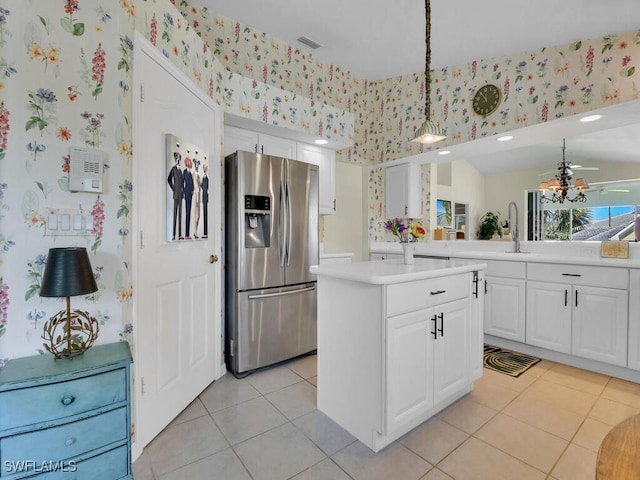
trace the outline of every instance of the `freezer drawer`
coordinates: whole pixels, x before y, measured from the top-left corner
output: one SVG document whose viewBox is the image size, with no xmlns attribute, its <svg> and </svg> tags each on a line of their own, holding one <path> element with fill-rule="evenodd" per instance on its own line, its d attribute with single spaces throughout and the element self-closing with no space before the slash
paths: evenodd
<svg viewBox="0 0 640 480">
<path fill-rule="evenodd" d="M 238 308 L 234 342 L 230 346 L 231 352 L 231 368 L 236 374 L 266 366 L 313 351 L 317 345 L 317 319 L 316 282 L 294 286 L 237 293 Z"/>
</svg>

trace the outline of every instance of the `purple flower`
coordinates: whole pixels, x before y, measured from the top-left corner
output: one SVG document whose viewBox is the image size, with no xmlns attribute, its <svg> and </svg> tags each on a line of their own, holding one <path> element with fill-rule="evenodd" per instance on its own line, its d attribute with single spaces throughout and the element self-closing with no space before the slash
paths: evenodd
<svg viewBox="0 0 640 480">
<path fill-rule="evenodd" d="M 57 100 L 56 96 L 55 95 L 51 90 L 42 88 L 39 88 L 36 94 L 36 97 L 49 103 L 56 102 Z"/>
</svg>

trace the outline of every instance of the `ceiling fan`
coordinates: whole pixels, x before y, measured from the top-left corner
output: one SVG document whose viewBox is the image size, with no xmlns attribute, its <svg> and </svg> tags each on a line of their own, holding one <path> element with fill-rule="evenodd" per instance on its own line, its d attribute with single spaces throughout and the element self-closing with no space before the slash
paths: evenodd
<svg viewBox="0 0 640 480">
<path fill-rule="evenodd" d="M 604 186 L 600 187 L 599 192 L 601 195 L 605 195 L 609 193 L 609 192 L 622 193 L 630 193 L 630 189 L 612 188 Z"/>
<path fill-rule="evenodd" d="M 571 165 L 568 169 L 568 173 L 569 175 L 573 175 L 573 171 L 576 170 L 591 171 L 595 171 L 599 170 L 599 167 L 588 167 L 580 165 Z M 551 170 L 538 174 L 536 175 L 538 176 L 546 176 L 551 174 L 556 173 L 557 170 Z"/>
</svg>

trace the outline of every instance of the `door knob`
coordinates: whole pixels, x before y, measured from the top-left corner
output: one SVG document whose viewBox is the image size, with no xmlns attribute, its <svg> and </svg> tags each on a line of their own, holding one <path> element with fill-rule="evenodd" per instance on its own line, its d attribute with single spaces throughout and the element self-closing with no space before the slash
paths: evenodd
<svg viewBox="0 0 640 480">
<path fill-rule="evenodd" d="M 212 264 L 218 262 L 218 256 L 214 254 L 211 254 L 209 258 L 209 263 Z"/>
</svg>

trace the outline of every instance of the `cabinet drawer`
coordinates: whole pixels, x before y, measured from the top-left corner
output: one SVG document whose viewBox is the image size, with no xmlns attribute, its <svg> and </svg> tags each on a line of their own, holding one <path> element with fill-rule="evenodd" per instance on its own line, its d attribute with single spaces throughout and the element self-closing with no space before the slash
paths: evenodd
<svg viewBox="0 0 640 480">
<path fill-rule="evenodd" d="M 11 415 L 0 415 L 0 431 L 21 427 L 75 415 L 126 400 L 126 374 L 125 369 L 119 369 L 92 376 L 45 385 L 8 391 L 0 393 L 0 412 L 11 412 Z"/>
<path fill-rule="evenodd" d="M 488 276 L 523 279 L 526 278 L 526 262 L 510 261 L 482 260 L 487 263 L 487 267 L 484 274 Z"/>
<path fill-rule="evenodd" d="M 470 274 L 460 274 L 446 277 L 404 283 L 394 284 L 387 286 L 387 303 L 386 312 L 387 316 L 391 316 L 426 308 L 436 305 L 447 303 L 454 300 L 468 297 L 470 292 L 471 284 Z"/>
<path fill-rule="evenodd" d="M 7 437 L 0 440 L 0 451 L 2 451 L 3 471 L 8 461 L 39 461 L 43 459 L 68 459 L 120 440 L 126 440 L 129 433 L 127 429 L 127 411 L 125 406 L 90 418 L 42 430 Z"/>
<path fill-rule="evenodd" d="M 628 270 L 623 268 L 590 266 L 559 264 L 529 263 L 527 269 L 527 280 L 562 283 L 566 283 L 578 285 L 624 289 L 628 289 Z"/>
<path fill-rule="evenodd" d="M 43 464 L 41 459 L 36 460 L 36 468 L 44 472 L 39 475 L 29 476 L 29 480 L 80 480 L 84 479 L 105 480 L 114 480 L 127 477 L 129 472 L 128 463 L 129 458 L 127 445 L 121 446 L 77 463 L 73 461 L 53 461 Z M 21 473 L 22 466 L 10 462 L 3 465 L 3 473 Z"/>
</svg>

